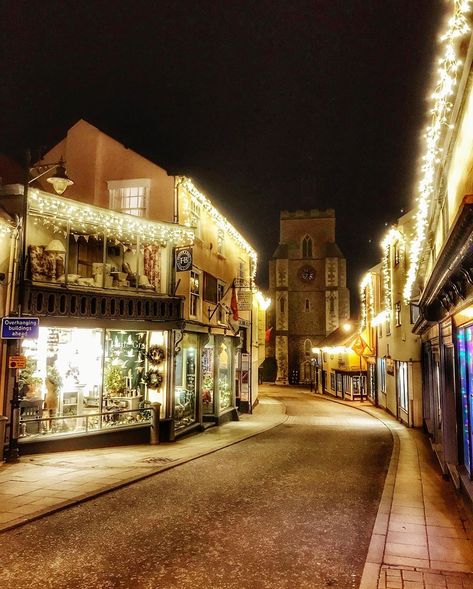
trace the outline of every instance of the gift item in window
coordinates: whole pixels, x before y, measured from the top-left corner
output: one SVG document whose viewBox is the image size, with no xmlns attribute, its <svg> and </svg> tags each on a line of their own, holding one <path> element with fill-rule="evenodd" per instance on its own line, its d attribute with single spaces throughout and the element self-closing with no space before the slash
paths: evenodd
<svg viewBox="0 0 473 589">
<path fill-rule="evenodd" d="M 150 363 L 154 366 L 159 365 L 165 358 L 165 351 L 163 347 L 158 345 L 151 345 L 148 350 L 146 357 Z"/>
<path fill-rule="evenodd" d="M 146 277 L 147 277 L 152 289 L 160 293 L 160 250 L 159 246 L 151 245 L 153 246 L 146 246 L 144 249 L 144 272 Z"/>
<path fill-rule="evenodd" d="M 122 265 L 122 270 L 126 275 L 126 279 L 131 287 L 136 287 L 137 280 L 136 275 L 132 270 L 131 266 L 128 262 L 124 261 Z"/>
<path fill-rule="evenodd" d="M 28 246 L 29 270 L 29 276 L 34 281 L 54 281 L 56 277 L 60 277 L 64 275 L 64 263 L 63 259 L 53 252 L 46 251 L 46 246 L 33 246 Z"/>
<path fill-rule="evenodd" d="M 111 274 L 112 268 L 112 264 L 104 264 L 100 262 L 93 262 L 92 265 L 92 273 L 96 286 L 99 287 L 111 288 L 113 285 L 113 277 Z"/>
</svg>

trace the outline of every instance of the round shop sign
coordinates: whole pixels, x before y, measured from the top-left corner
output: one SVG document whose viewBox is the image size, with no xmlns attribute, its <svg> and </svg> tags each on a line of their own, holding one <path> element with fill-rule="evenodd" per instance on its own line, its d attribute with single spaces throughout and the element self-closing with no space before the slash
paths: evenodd
<svg viewBox="0 0 473 589">
<path fill-rule="evenodd" d="M 180 272 L 185 271 L 189 271 L 192 267 L 192 248 L 180 248 L 176 250 L 176 256 L 175 261 L 176 271 Z"/>
</svg>

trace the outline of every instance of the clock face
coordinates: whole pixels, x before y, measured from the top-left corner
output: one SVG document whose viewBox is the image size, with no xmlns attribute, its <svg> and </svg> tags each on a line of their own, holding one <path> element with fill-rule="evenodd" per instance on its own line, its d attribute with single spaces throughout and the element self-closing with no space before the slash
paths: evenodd
<svg viewBox="0 0 473 589">
<path fill-rule="evenodd" d="M 313 280 L 314 280 L 316 274 L 315 269 L 311 266 L 303 266 L 299 271 L 298 275 L 301 280 L 309 282 Z"/>
</svg>

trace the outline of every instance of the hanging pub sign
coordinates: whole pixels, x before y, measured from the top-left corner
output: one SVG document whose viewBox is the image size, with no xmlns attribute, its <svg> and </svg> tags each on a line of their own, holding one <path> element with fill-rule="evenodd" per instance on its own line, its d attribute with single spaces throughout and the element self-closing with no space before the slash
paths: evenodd
<svg viewBox="0 0 473 589">
<path fill-rule="evenodd" d="M 175 249 L 175 268 L 176 272 L 183 272 L 191 270 L 193 263 L 192 251 L 192 247 L 183 247 Z"/>
</svg>

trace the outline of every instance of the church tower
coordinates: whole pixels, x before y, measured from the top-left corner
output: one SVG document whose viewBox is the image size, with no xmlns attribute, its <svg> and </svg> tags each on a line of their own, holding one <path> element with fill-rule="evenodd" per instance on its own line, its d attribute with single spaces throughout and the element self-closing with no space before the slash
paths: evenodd
<svg viewBox="0 0 473 589">
<path fill-rule="evenodd" d="M 267 356 L 275 357 L 277 364 L 277 382 L 283 384 L 290 382 L 309 382 L 311 378 L 311 349 L 350 317 L 349 293 L 346 283 L 346 261 L 335 240 L 335 213 L 333 209 L 322 211 L 313 209 L 308 211 L 280 211 L 280 242 L 269 264 L 269 286 L 273 303 L 269 324 L 273 328 L 274 340 L 269 343 Z"/>
</svg>

